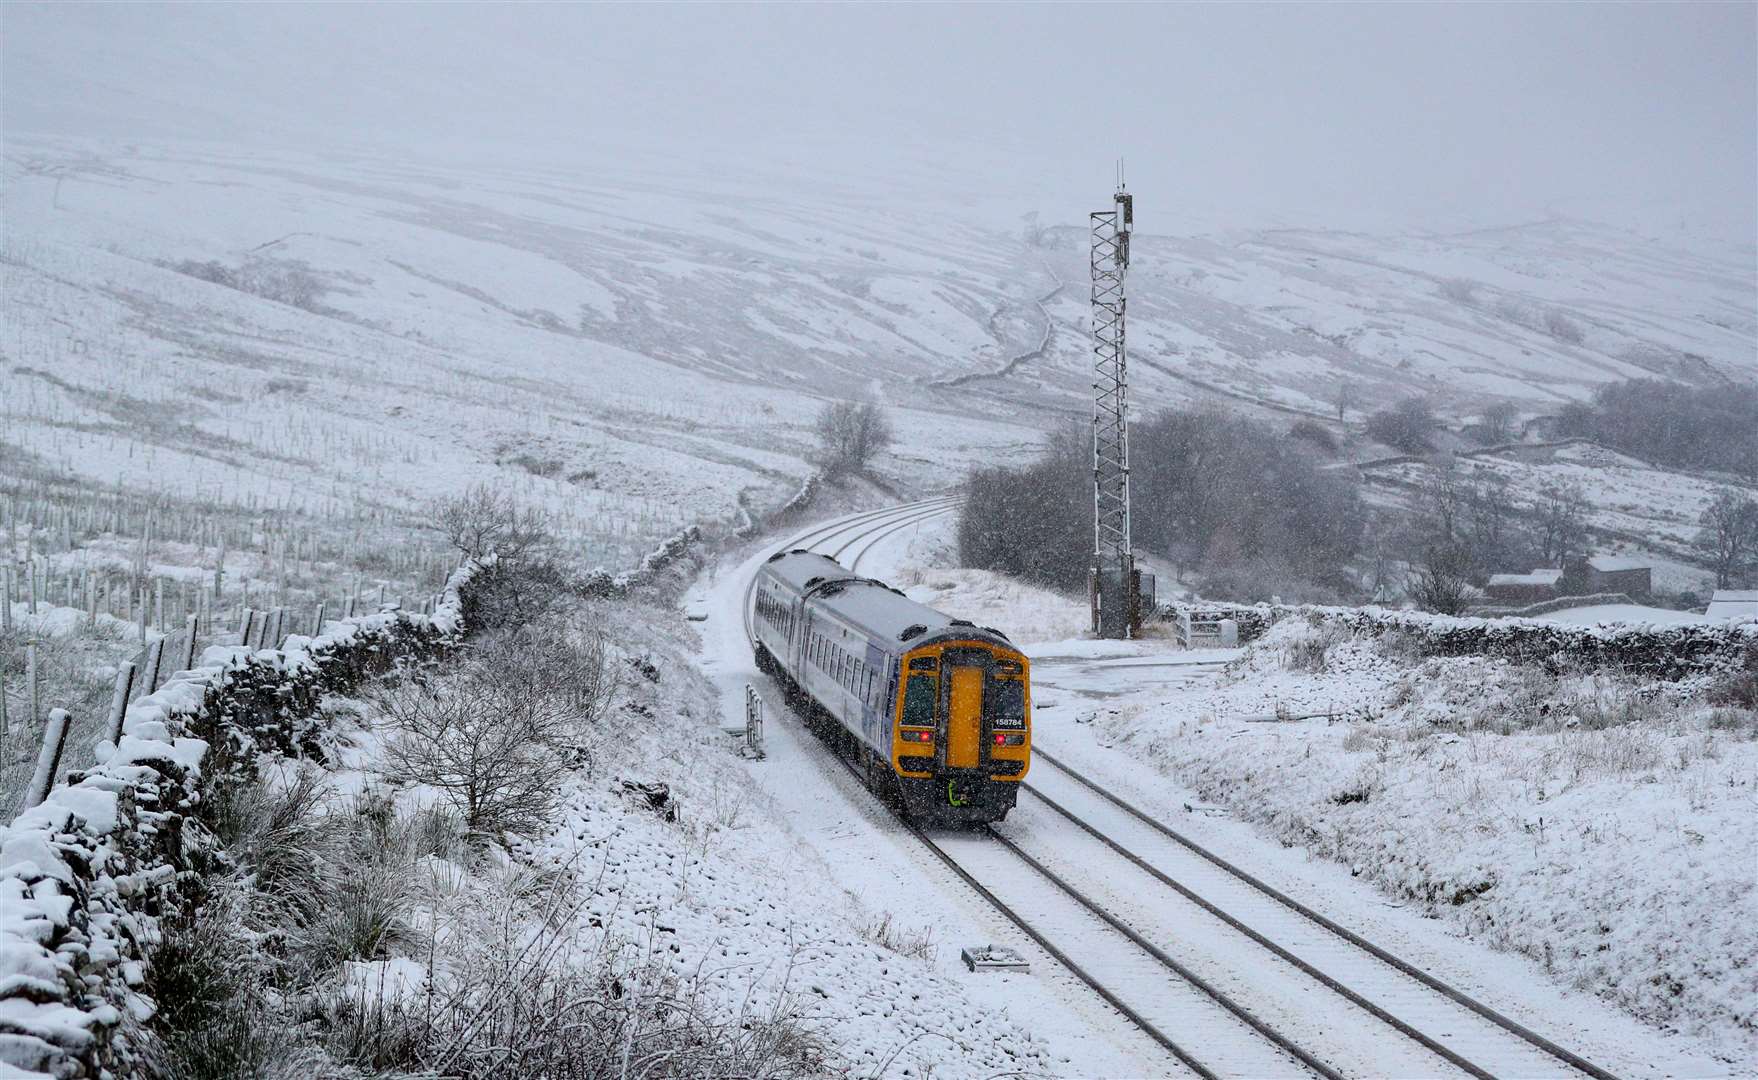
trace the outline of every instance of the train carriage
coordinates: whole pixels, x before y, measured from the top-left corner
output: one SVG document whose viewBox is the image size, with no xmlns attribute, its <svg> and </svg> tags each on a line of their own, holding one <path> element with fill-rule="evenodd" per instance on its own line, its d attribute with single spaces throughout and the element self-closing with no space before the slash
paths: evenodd
<svg viewBox="0 0 1758 1080">
<path fill-rule="evenodd" d="M 797 549 L 775 555 L 760 569 L 752 594 L 758 666 L 783 681 L 790 693 L 863 764 L 870 786 L 898 800 L 911 819 L 938 824 L 997 821 L 1011 809 L 1030 762 L 1029 660 L 999 632 L 951 617 L 912 600 L 883 583 L 855 575 L 827 556 Z"/>
</svg>

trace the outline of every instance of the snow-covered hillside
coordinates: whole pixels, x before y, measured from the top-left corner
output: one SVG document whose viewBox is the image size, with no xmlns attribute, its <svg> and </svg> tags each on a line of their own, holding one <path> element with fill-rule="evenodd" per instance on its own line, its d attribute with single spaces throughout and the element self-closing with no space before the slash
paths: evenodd
<svg viewBox="0 0 1758 1080">
<path fill-rule="evenodd" d="M 1088 390 L 1084 229 L 1066 224 L 1020 231 L 966 193 L 892 199 L 885 175 L 820 177 L 779 163 L 696 175 L 655 155 L 570 171 L 485 161 L 474 165 L 15 136 L 6 144 L 2 281 L 8 304 L 0 380 L 7 443 L 92 480 L 191 492 L 262 491 L 281 501 L 359 500 L 398 507 L 470 482 L 490 480 L 564 511 L 627 552 L 691 519 L 734 516 L 741 493 L 767 499 L 791 488 L 809 468 L 810 418 L 823 398 L 872 395 L 892 409 L 903 439 L 881 470 L 917 489 L 955 481 L 965 460 L 1023 454 L 1043 430 L 1082 413 Z M 1274 232 L 1188 236 L 1169 196 L 1143 192 L 1131 311 L 1139 409 L 1210 395 L 1334 417 L 1339 384 L 1355 383 L 1354 412 L 1414 390 L 1432 392 L 1455 417 L 1500 397 L 1535 415 L 1609 380 L 1653 373 L 1690 380 L 1749 379 L 1758 369 L 1752 250 L 1697 241 L 1683 247 L 1570 220 L 1449 236 Z"/>
</svg>

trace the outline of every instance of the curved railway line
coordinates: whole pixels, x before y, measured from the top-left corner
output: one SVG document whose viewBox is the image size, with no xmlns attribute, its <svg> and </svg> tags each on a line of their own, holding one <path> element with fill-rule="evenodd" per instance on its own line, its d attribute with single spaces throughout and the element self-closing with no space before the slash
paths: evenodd
<svg viewBox="0 0 1758 1080">
<path fill-rule="evenodd" d="M 1019 807 L 1040 820 L 1073 825 L 1055 832 L 1055 846 L 1014 821 L 968 833 L 927 831 L 900 817 L 896 819 L 946 867 L 1061 965 L 1197 1076 L 1318 1076 L 1331 1080 L 1393 1068 L 1411 1075 L 1461 1074 L 1480 1078 L 1570 1075 L 1616 1080 L 1613 1075 L 1293 899 L 1121 798 L 1036 744 L 1033 761 L 1051 767 L 1022 784 L 1031 799 Z M 885 537 L 956 509 L 960 497 L 944 496 L 846 518 L 799 534 L 776 550 L 807 547 L 843 560 L 851 572 Z M 831 754 L 864 784 L 860 769 L 833 748 Z M 1371 1064 L 1338 1050 L 1369 1047 Z M 751 638 L 749 584 L 742 615 Z M 1337 1001 L 1335 1008 L 1313 1009 L 1320 995 Z"/>
</svg>

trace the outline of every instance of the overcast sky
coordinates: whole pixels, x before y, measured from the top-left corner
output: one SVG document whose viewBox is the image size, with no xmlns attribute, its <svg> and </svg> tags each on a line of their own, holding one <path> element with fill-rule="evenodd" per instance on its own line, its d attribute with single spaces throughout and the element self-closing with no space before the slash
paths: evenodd
<svg viewBox="0 0 1758 1080">
<path fill-rule="evenodd" d="M 983 185 L 1059 207 L 1102 199 L 1118 154 L 1161 225 L 1180 206 L 1205 225 L 1398 223 L 1434 227 L 1531 219 L 1554 209 L 1646 223 L 1682 216 L 1749 244 L 1758 225 L 1758 36 L 1755 4 L 1366 4 L 1214 6 L 813 5 L 535 6 L 403 5 L 1 5 L 3 131 L 364 146 L 447 155 L 479 147 L 540 161 L 589 153 L 607 161 L 629 144 L 665 147 L 680 168 L 733 155 L 883 176 L 889 161 L 907 161 L 920 184 L 925 163 L 948 162 L 947 184 Z"/>
</svg>

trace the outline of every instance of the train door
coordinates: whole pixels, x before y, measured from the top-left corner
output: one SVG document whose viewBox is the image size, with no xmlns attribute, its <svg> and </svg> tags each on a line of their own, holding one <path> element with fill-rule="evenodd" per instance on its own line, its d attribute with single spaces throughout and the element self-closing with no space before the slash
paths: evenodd
<svg viewBox="0 0 1758 1080">
<path fill-rule="evenodd" d="M 941 711 L 944 727 L 941 739 L 944 766 L 951 769 L 977 769 L 983 765 L 986 732 L 985 725 L 984 692 L 993 658 L 987 651 L 970 649 L 948 649 L 942 654 Z"/>
</svg>

